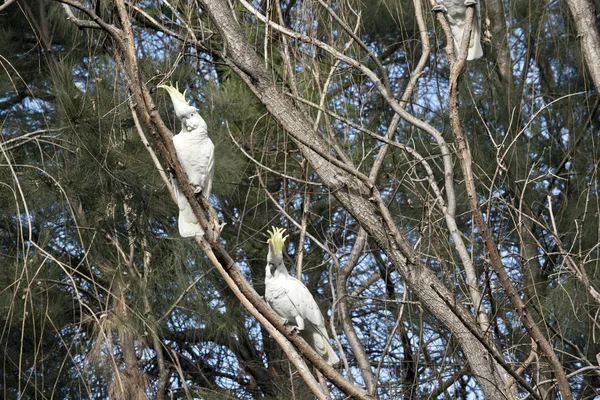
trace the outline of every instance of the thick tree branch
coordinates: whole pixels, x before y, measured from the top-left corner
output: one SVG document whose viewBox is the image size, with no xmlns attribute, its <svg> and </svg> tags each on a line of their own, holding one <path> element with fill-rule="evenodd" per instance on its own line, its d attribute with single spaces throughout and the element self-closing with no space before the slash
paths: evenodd
<svg viewBox="0 0 600 400">
<path fill-rule="evenodd" d="M 596 24 L 596 13 L 594 9 L 594 5 L 591 0 L 567 0 L 570 9 L 573 17 L 573 21 L 576 25 L 578 34 L 581 40 L 581 48 L 585 58 L 587 66 L 595 86 L 596 92 L 600 92 L 600 36 Z"/>
</svg>

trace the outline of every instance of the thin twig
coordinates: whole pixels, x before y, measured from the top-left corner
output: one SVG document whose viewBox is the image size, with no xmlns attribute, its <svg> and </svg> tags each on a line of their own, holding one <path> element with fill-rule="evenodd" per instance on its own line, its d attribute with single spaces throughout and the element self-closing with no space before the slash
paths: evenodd
<svg viewBox="0 0 600 400">
<path fill-rule="evenodd" d="M 188 293 L 197 283 L 203 279 L 210 273 L 214 270 L 215 267 L 212 267 L 206 272 L 194 280 L 180 295 L 171 305 L 167 311 L 156 321 L 158 325 L 163 322 L 174 310 L 178 305 L 185 297 Z"/>
<path fill-rule="evenodd" d="M 261 163 L 250 155 L 236 140 L 231 131 L 229 127 L 228 121 L 225 121 L 225 124 L 231 139 L 238 149 L 251 161 L 261 168 L 284 178 L 308 185 L 319 186 L 323 186 L 323 183 L 312 182 L 304 180 L 299 179 L 295 177 L 288 175 L 282 173 L 272 169 Z"/>
</svg>

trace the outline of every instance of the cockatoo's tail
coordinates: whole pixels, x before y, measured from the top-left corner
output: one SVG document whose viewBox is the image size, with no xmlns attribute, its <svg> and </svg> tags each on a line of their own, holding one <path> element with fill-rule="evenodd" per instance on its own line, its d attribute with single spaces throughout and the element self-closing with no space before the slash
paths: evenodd
<svg viewBox="0 0 600 400">
<path fill-rule="evenodd" d="M 289 235 L 283 236 L 283 233 L 285 233 L 285 229 L 281 228 L 272 227 L 272 231 L 268 231 L 270 237 L 267 241 L 271 246 L 273 253 L 277 254 L 281 253 L 284 246 L 285 241 Z"/>
</svg>

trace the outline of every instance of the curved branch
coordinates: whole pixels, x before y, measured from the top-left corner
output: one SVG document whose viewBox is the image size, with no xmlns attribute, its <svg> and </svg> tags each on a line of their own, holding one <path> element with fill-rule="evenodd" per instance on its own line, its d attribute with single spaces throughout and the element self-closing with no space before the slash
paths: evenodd
<svg viewBox="0 0 600 400">
<path fill-rule="evenodd" d="M 78 27 L 83 28 L 100 29 L 105 31 L 111 35 L 116 40 L 120 40 L 121 36 L 123 32 L 113 25 L 105 22 L 94 12 L 82 4 L 75 0 L 55 0 L 62 3 L 68 17 L 67 19 L 77 25 Z M 76 8 L 89 16 L 92 20 L 83 20 L 76 17 L 73 13 L 70 7 Z"/>
<path fill-rule="evenodd" d="M 564 399 L 571 400 L 572 396 L 565 373 L 550 343 L 545 337 L 533 319 L 512 283 L 502 264 L 501 258 L 496 245 L 484 220 L 479 207 L 472 169 L 472 162 L 469 148 L 461 126 L 459 115 L 458 80 L 466 60 L 471 31 L 476 11 L 474 7 L 468 7 L 464 31 L 457 60 L 452 64 L 451 69 L 449 94 L 450 102 L 450 120 L 456 144 L 457 152 L 464 178 L 464 183 L 473 217 L 490 258 L 490 262 L 496 274 L 501 285 L 506 292 L 512 304 L 532 339 L 536 341 L 543 355 L 547 360 L 558 382 L 561 393 Z M 452 37 L 446 37 L 450 41 Z"/>
</svg>

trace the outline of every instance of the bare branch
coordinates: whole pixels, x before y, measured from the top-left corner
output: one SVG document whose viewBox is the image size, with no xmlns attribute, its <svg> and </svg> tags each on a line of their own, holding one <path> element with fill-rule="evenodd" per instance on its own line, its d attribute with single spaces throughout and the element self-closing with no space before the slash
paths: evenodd
<svg viewBox="0 0 600 400">
<path fill-rule="evenodd" d="M 105 31 L 113 37 L 113 39 L 120 39 L 122 33 L 120 29 L 116 28 L 114 25 L 105 23 L 96 13 L 86 7 L 82 4 L 75 0 L 55 0 L 63 4 L 63 6 L 68 17 L 67 19 L 74 23 L 81 28 L 101 29 Z M 76 17 L 73 13 L 70 7 L 76 8 L 89 16 L 92 20 L 83 20 Z"/>
<path fill-rule="evenodd" d="M 561 393 L 565 399 L 571 399 L 572 395 L 563 369 L 553 349 L 536 324 L 511 282 L 502 264 L 500 255 L 479 208 L 473 176 L 471 156 L 460 122 L 458 110 L 458 79 L 465 63 L 472 24 L 474 20 L 475 8 L 470 6 L 467 10 L 467 16 L 458 59 L 452 65 L 451 71 L 449 95 L 450 99 L 450 117 L 458 155 L 463 173 L 464 183 L 468 196 L 470 207 L 481 236 L 490 257 L 491 264 L 498 277 L 500 283 L 506 292 L 514 308 L 521 318 L 527 331 L 539 346 L 542 353 L 550 365 L 559 383 Z M 452 39 L 449 35 L 446 40 L 451 41 Z"/>
<path fill-rule="evenodd" d="M 5 0 L 4 4 L 0 5 L 0 12 L 7 8 L 8 7 L 13 3 L 17 1 L 15 0 Z"/>
</svg>

